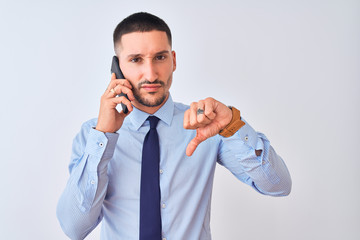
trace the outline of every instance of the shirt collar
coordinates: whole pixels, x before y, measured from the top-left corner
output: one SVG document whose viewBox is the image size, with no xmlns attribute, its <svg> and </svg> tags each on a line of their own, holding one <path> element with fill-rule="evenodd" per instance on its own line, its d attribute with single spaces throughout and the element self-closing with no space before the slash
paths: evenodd
<svg viewBox="0 0 360 240">
<path fill-rule="evenodd" d="M 152 115 L 157 117 L 168 125 L 172 124 L 171 123 L 173 118 L 174 108 L 174 103 L 170 94 L 167 100 L 163 106 Z M 138 130 L 143 124 L 150 115 L 150 114 L 147 113 L 140 110 L 135 107 L 133 107 L 133 111 L 130 113 L 128 117 L 135 129 L 136 130 Z"/>
</svg>

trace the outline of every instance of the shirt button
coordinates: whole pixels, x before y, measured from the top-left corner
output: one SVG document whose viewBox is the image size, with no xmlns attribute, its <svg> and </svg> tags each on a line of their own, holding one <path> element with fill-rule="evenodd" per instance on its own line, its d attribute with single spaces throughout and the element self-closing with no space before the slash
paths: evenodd
<svg viewBox="0 0 360 240">
<path fill-rule="evenodd" d="M 245 138 L 245 141 L 248 141 L 249 137 L 248 139 L 248 136 L 245 136 L 244 140 Z"/>
<path fill-rule="evenodd" d="M 262 164 L 265 164 L 265 160 L 262 160 Z"/>
<path fill-rule="evenodd" d="M 163 202 L 161 206 L 163 209 L 166 208 L 166 204 L 164 203 Z"/>
<path fill-rule="evenodd" d="M 161 169 L 159 171 L 161 175 L 163 173 L 163 169 Z"/>
<path fill-rule="evenodd" d="M 92 179 L 90 183 L 93 185 L 95 184 L 95 181 L 93 180 Z"/>
<path fill-rule="evenodd" d="M 100 142 L 99 145 L 101 147 L 105 146 L 104 145 L 104 143 Z"/>
<path fill-rule="evenodd" d="M 162 237 L 162 240 L 166 240 L 165 236 L 163 239 Z"/>
</svg>

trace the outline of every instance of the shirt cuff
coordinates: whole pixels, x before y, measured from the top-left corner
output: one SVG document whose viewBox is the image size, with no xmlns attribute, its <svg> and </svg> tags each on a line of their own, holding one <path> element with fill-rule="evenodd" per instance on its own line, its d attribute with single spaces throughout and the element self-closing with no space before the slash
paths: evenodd
<svg viewBox="0 0 360 240">
<path fill-rule="evenodd" d="M 116 133 L 104 133 L 93 128 L 91 128 L 88 137 L 85 149 L 85 153 L 86 153 L 91 156 L 92 161 L 91 161 L 87 164 L 94 165 L 92 166 L 88 166 L 92 169 L 97 169 L 97 165 L 98 166 L 100 161 L 104 162 L 105 160 L 105 166 L 112 157 L 113 156 L 117 141 L 119 135 Z"/>
<path fill-rule="evenodd" d="M 239 139 L 245 143 L 245 144 L 253 149 L 260 150 L 258 149 L 263 149 L 264 146 L 262 141 L 259 141 L 257 132 L 242 118 L 242 122 L 243 120 L 245 123 L 245 125 L 240 128 L 233 136 L 227 138 L 223 137 L 222 138 L 222 139 L 224 142 L 231 141 L 235 139 Z"/>
</svg>

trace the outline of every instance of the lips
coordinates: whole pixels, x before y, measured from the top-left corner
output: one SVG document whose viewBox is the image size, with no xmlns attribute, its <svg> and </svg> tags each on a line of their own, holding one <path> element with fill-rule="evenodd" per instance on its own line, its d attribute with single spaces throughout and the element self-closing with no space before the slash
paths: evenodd
<svg viewBox="0 0 360 240">
<path fill-rule="evenodd" d="M 145 84 L 141 86 L 141 88 L 148 92 L 154 92 L 158 91 L 161 87 L 161 84 Z"/>
</svg>

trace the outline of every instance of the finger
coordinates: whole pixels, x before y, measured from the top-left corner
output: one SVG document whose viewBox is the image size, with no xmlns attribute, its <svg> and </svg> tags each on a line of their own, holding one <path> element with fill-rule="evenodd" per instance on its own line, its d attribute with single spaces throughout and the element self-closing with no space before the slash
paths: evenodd
<svg viewBox="0 0 360 240">
<path fill-rule="evenodd" d="M 122 96 L 121 96 L 119 97 L 118 97 L 111 99 L 112 102 L 117 105 L 123 103 L 121 104 L 125 104 L 127 107 L 130 113 L 133 109 L 133 107 L 131 103 L 126 97 Z M 129 114 L 124 114 L 127 115 Z"/>
<path fill-rule="evenodd" d="M 207 125 L 207 124 L 211 123 L 211 120 L 207 117 L 205 113 L 206 109 L 205 101 L 202 100 L 198 102 L 197 111 L 197 122 L 203 125 Z"/>
<path fill-rule="evenodd" d="M 124 86 L 118 85 L 114 86 L 116 87 L 110 89 L 104 94 L 105 98 L 113 98 L 118 96 L 116 95 L 122 94 L 120 93 L 126 94 L 130 101 L 136 100 L 133 94 L 132 90 Z"/>
<path fill-rule="evenodd" d="M 204 102 L 205 106 L 205 108 L 204 113 L 207 118 L 211 120 L 213 120 L 216 116 L 215 112 L 214 111 L 214 103 L 215 102 L 211 101 L 208 100 Z"/>
<path fill-rule="evenodd" d="M 196 125 L 191 125 L 188 119 L 189 119 L 188 117 L 187 121 L 184 117 L 184 121 L 183 126 L 185 129 L 195 129 L 203 127 L 204 127 L 208 124 L 197 123 Z"/>
<path fill-rule="evenodd" d="M 185 129 L 196 129 L 197 127 L 197 125 L 193 126 L 190 123 L 190 117 L 191 109 L 189 109 L 185 111 L 184 116 L 183 125 Z"/>
<path fill-rule="evenodd" d="M 191 156 L 194 152 L 200 143 L 206 139 L 201 139 L 198 135 L 190 141 L 186 149 L 186 154 L 187 156 Z"/>
<path fill-rule="evenodd" d="M 116 77 L 115 73 L 112 73 L 111 78 L 111 80 L 108 86 L 105 91 L 105 93 L 109 91 L 109 90 L 115 86 L 112 85 L 113 81 L 117 80 L 116 79 Z"/>
<path fill-rule="evenodd" d="M 197 119 L 198 123 L 197 125 L 200 127 L 201 126 L 205 126 L 211 123 L 212 121 L 212 120 L 206 117 L 205 114 L 199 114 L 201 115 L 197 115 Z"/>
<path fill-rule="evenodd" d="M 132 89 L 132 86 L 128 80 L 124 79 L 114 79 L 116 80 L 112 80 L 109 84 L 106 90 L 107 91 L 108 91 L 113 88 L 114 88 L 118 85 L 128 87 L 126 88 Z"/>
<path fill-rule="evenodd" d="M 190 109 L 189 109 L 187 110 L 186 110 L 184 114 L 183 125 L 184 129 L 191 129 L 190 126 L 190 117 L 189 119 L 190 115 Z"/>
<path fill-rule="evenodd" d="M 132 86 L 130 82 L 126 79 L 117 79 L 112 82 L 116 83 L 116 85 L 119 85 L 127 87 L 131 89 L 132 89 Z"/>
<path fill-rule="evenodd" d="M 111 80 L 115 80 L 118 79 L 116 76 L 116 74 L 115 73 L 112 73 L 112 75 L 111 75 Z M 119 78 L 119 79 L 121 79 Z M 123 79 L 124 79 L 124 78 Z"/>
<path fill-rule="evenodd" d="M 132 90 L 124 86 L 117 85 L 114 89 L 114 92 L 118 95 L 122 93 L 126 94 L 131 101 L 135 100 L 135 98 L 133 94 Z"/>
<path fill-rule="evenodd" d="M 204 115 L 204 112 L 205 104 L 203 100 L 199 100 L 201 101 L 198 101 L 197 106 L 197 117 Z"/>
<path fill-rule="evenodd" d="M 196 127 L 198 122 L 197 119 L 197 115 L 198 103 L 194 102 L 190 105 L 189 122 L 191 127 Z"/>
<path fill-rule="evenodd" d="M 113 98 L 117 96 L 118 94 L 115 89 L 116 88 L 109 88 L 109 90 L 108 88 L 104 94 L 104 97 L 107 98 Z"/>
</svg>

